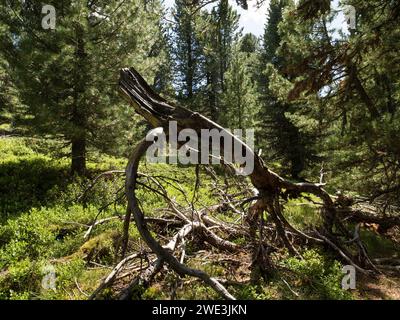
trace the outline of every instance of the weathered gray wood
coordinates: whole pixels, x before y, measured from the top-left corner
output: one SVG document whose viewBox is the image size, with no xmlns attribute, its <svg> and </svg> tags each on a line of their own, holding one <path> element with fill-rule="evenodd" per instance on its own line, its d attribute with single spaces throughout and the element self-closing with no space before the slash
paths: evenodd
<svg viewBox="0 0 400 320">
<path fill-rule="evenodd" d="M 223 132 L 242 147 L 243 151 L 254 156 L 254 169 L 250 176 L 251 182 L 259 193 L 254 218 L 252 222 L 255 226 L 264 211 L 268 211 L 277 228 L 280 237 L 286 247 L 294 254 L 299 254 L 286 237 L 285 227 L 308 240 L 312 240 L 316 243 L 326 243 L 335 250 L 346 260 L 357 266 L 358 270 L 365 270 L 358 266 L 349 252 L 341 248 L 341 240 L 332 233 L 334 224 L 342 232 L 344 237 L 348 237 L 350 233 L 338 218 L 337 213 L 337 205 L 332 198 L 323 188 L 323 184 L 303 183 L 294 183 L 281 177 L 269 169 L 258 155 L 247 145 L 221 126 L 200 114 L 168 102 L 156 93 L 151 88 L 136 70 L 126 68 L 121 70 L 120 79 L 120 89 L 139 115 L 143 116 L 153 127 L 162 127 L 167 134 L 170 121 L 177 121 L 178 132 L 183 129 L 193 129 L 200 135 L 202 129 L 216 129 Z M 128 216 L 133 213 L 138 230 L 147 244 L 160 259 L 165 262 L 180 275 L 191 275 L 201 279 L 212 287 L 224 297 L 228 299 L 234 299 L 220 283 L 202 271 L 189 268 L 181 263 L 154 239 L 147 227 L 143 212 L 139 208 L 135 193 L 136 185 L 137 171 L 140 159 L 152 142 L 143 140 L 136 148 L 131 156 L 126 172 L 126 190 L 128 201 Z M 316 238 L 296 230 L 285 219 L 280 210 L 279 197 L 286 196 L 300 197 L 302 193 L 313 194 L 323 201 L 321 212 L 324 224 L 320 231 L 315 230 Z M 236 250 L 235 246 L 212 234 L 208 234 L 210 244 L 214 242 L 222 248 L 232 251 Z M 360 263 L 373 266 L 364 250 L 359 250 Z M 207 237 L 207 228 L 202 224 L 199 228 L 205 228 L 203 231 Z M 224 146 L 222 143 L 221 148 L 223 153 Z M 254 248 L 254 253 L 259 249 Z"/>
<path fill-rule="evenodd" d="M 333 201 L 329 195 L 322 187 L 322 185 L 309 183 L 293 183 L 284 179 L 269 169 L 265 164 L 261 158 L 242 141 L 219 125 L 206 117 L 196 112 L 193 112 L 183 107 L 169 103 L 154 91 L 134 68 L 126 68 L 121 70 L 120 75 L 120 87 L 124 95 L 133 106 L 137 113 L 141 115 L 154 127 L 163 127 L 167 133 L 168 121 L 177 121 L 178 131 L 182 129 L 189 128 L 195 130 L 199 135 L 202 129 L 217 129 L 225 132 L 235 141 L 239 142 L 248 154 L 252 154 L 254 158 L 254 171 L 250 174 L 250 178 L 253 184 L 259 191 L 261 195 L 266 194 L 269 196 L 273 194 L 279 194 L 283 189 L 287 192 L 303 193 L 312 193 L 319 197 L 324 203 L 324 216 L 326 223 L 326 228 L 331 229 L 334 217 Z"/>
<path fill-rule="evenodd" d="M 179 262 L 169 251 L 169 250 L 161 246 L 158 241 L 155 240 L 148 229 L 147 224 L 144 218 L 144 215 L 139 206 L 136 197 L 136 181 L 138 173 L 138 168 L 140 160 L 145 153 L 145 152 L 152 142 L 143 140 L 135 149 L 131 155 L 129 161 L 126 171 L 126 191 L 128 202 L 128 208 L 133 214 L 137 228 L 143 239 L 150 248 L 161 260 L 166 262 L 174 270 L 181 276 L 188 275 L 202 279 L 205 283 L 209 285 L 223 297 L 226 299 L 232 300 L 236 299 L 216 280 L 208 276 L 208 274 L 200 270 L 190 268 Z"/>
</svg>

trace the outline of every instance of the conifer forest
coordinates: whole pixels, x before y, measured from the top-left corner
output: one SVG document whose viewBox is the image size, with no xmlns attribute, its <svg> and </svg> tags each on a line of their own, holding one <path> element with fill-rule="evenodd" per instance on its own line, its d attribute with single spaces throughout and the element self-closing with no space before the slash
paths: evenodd
<svg viewBox="0 0 400 320">
<path fill-rule="evenodd" d="M 400 300 L 400 1 L 390 0 L 50 0 L 0 0 L 0 300 Z"/>
</svg>

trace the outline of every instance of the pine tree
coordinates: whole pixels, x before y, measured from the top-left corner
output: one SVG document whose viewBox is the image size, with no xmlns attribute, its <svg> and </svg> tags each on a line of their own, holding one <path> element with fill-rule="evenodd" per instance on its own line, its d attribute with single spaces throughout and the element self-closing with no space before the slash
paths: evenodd
<svg viewBox="0 0 400 320">
<path fill-rule="evenodd" d="M 283 94 L 294 102 L 302 101 L 302 110 L 295 115 L 302 123 L 313 123 L 323 137 L 320 150 L 335 181 L 329 181 L 347 189 L 357 189 L 360 194 L 383 197 L 388 204 L 399 204 L 400 187 L 398 181 L 400 152 L 398 146 L 400 117 L 398 108 L 400 93 L 398 84 L 400 72 L 398 58 L 400 5 L 396 2 L 390 2 L 378 0 L 353 0 L 345 2 L 356 9 L 357 19 L 356 29 L 347 34 L 339 34 L 334 37 L 328 23 L 334 18 L 334 13 L 326 13 L 324 9 L 325 5 L 313 4 L 313 6 L 296 9 L 292 7 L 286 14 L 282 24 L 282 39 L 279 51 L 285 54 L 285 78 L 276 76 L 274 87 L 280 87 Z"/>
<path fill-rule="evenodd" d="M 159 22 L 161 14 L 161 6 L 158 1 L 146 2 L 145 6 L 141 0 L 133 0 L 117 3 L 106 1 L 50 1 L 56 11 L 56 25 L 54 30 L 42 28 L 41 22 L 44 17 L 41 3 L 27 0 L 23 2 L 19 1 L 12 1 L 2 5 L 1 25 L 8 29 L 1 37 L 1 48 L 10 66 L 23 103 L 27 105 L 29 113 L 32 117 L 31 126 L 36 134 L 55 136 L 65 140 L 71 145 L 71 172 L 81 174 L 85 173 L 87 152 L 94 149 L 110 152 L 119 146 L 116 142 L 120 139 L 132 115 L 127 105 L 121 103 L 117 86 L 120 68 L 134 65 L 150 79 L 154 78 L 159 66 L 163 64 L 162 55 L 153 53 L 161 34 Z"/>
<path fill-rule="evenodd" d="M 228 67 L 233 43 L 238 35 L 238 22 L 239 16 L 226 0 L 220 1 L 210 12 L 206 10 L 194 10 L 192 1 L 180 0 L 175 2 L 174 13 L 174 22 L 170 38 L 173 63 L 175 89 L 181 102 L 191 108 L 195 108 L 218 122 L 220 112 L 221 96 L 224 90 L 224 75 Z"/>
<path fill-rule="evenodd" d="M 256 61 L 255 52 L 245 52 L 241 51 L 243 44 L 243 40 L 234 45 L 233 50 L 228 69 L 224 76 L 225 80 L 225 91 L 222 96 L 222 107 L 224 111 L 221 121 L 224 125 L 232 129 L 254 129 L 257 125 L 258 104 L 256 83 L 252 78 L 251 65 L 252 65 L 251 61 Z"/>
<path fill-rule="evenodd" d="M 259 52 L 259 42 L 257 38 L 254 34 L 250 33 L 246 33 L 242 38 L 240 42 L 240 51 L 243 52 L 252 53 L 256 53 L 258 50 Z"/>
<path fill-rule="evenodd" d="M 196 32 L 196 22 L 199 18 L 199 13 L 191 10 L 192 6 L 190 0 L 176 0 L 173 15 L 174 23 L 172 28 L 171 43 L 172 44 L 171 55 L 173 62 L 174 78 L 175 88 L 178 93 L 178 98 L 185 104 L 190 107 L 195 105 L 194 100 L 196 93 L 198 93 L 201 87 L 202 73 L 201 75 L 202 52 Z"/>
<path fill-rule="evenodd" d="M 274 70 L 278 72 L 283 72 L 285 67 L 285 59 L 277 53 L 281 39 L 279 31 L 279 24 L 282 20 L 282 13 L 287 3 L 285 0 L 271 1 L 268 13 L 268 21 L 266 25 L 263 40 L 263 46 L 260 58 L 260 69 L 262 72 L 259 77 L 259 82 L 260 100 L 262 107 L 260 113 L 260 119 L 262 119 L 260 126 L 259 143 L 261 147 L 266 147 L 269 160 L 283 160 L 289 167 L 289 173 L 295 179 L 299 179 L 302 171 L 306 168 L 307 162 L 314 158 L 314 154 L 311 143 L 307 136 L 299 129 L 290 117 L 294 109 L 301 108 L 301 106 L 288 103 L 279 99 L 277 94 L 270 87 L 270 82 Z"/>
<path fill-rule="evenodd" d="M 207 107 L 205 111 L 213 120 L 220 121 L 220 114 L 225 112 L 221 107 L 221 99 L 222 95 L 226 90 L 224 77 L 230 63 L 233 45 L 240 35 L 239 28 L 239 16 L 235 10 L 229 4 L 227 0 L 221 0 L 219 4 L 212 9 L 210 13 L 203 11 L 202 20 L 202 24 L 198 29 L 200 43 L 203 49 L 204 57 L 203 71 L 206 87 L 203 94 L 206 96 L 205 103 Z"/>
</svg>

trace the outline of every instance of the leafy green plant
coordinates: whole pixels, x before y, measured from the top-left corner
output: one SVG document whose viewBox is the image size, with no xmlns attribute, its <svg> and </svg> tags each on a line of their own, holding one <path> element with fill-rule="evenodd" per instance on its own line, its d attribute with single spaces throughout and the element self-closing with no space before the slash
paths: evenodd
<svg viewBox="0 0 400 320">
<path fill-rule="evenodd" d="M 341 282 L 344 275 L 341 270 L 341 264 L 337 261 L 330 259 L 314 250 L 308 250 L 303 253 L 303 260 L 293 257 L 289 257 L 284 261 L 283 265 L 291 271 L 292 275 L 291 281 L 296 289 L 300 292 L 302 297 L 314 299 L 330 299 L 334 300 L 345 299 L 351 299 L 351 294 L 341 288 Z"/>
<path fill-rule="evenodd" d="M 236 292 L 236 298 L 238 299 L 249 300 L 270 300 L 274 298 L 274 296 L 270 289 L 268 290 L 270 285 L 269 284 L 264 286 L 262 285 L 256 285 L 246 284 L 236 289 L 235 294 Z"/>
</svg>

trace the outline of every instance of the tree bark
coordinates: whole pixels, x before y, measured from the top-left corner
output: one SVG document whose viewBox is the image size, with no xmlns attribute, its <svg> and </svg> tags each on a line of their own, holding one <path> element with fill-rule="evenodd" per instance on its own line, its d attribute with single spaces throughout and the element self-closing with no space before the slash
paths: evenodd
<svg viewBox="0 0 400 320">
<path fill-rule="evenodd" d="M 80 138 L 73 138 L 72 141 L 72 155 L 71 170 L 72 174 L 84 175 L 86 170 L 86 141 L 84 137 Z"/>
<path fill-rule="evenodd" d="M 74 71 L 74 99 L 73 108 L 71 116 L 71 120 L 73 127 L 73 131 L 71 134 L 71 142 L 72 146 L 71 155 L 72 159 L 71 166 L 71 173 L 73 174 L 84 175 L 86 170 L 86 145 L 87 115 L 81 102 L 81 98 L 85 91 L 86 83 L 85 71 L 86 63 L 86 57 L 83 31 L 81 27 L 77 26 L 76 29 L 76 46 L 75 50 L 76 68 Z"/>
</svg>

